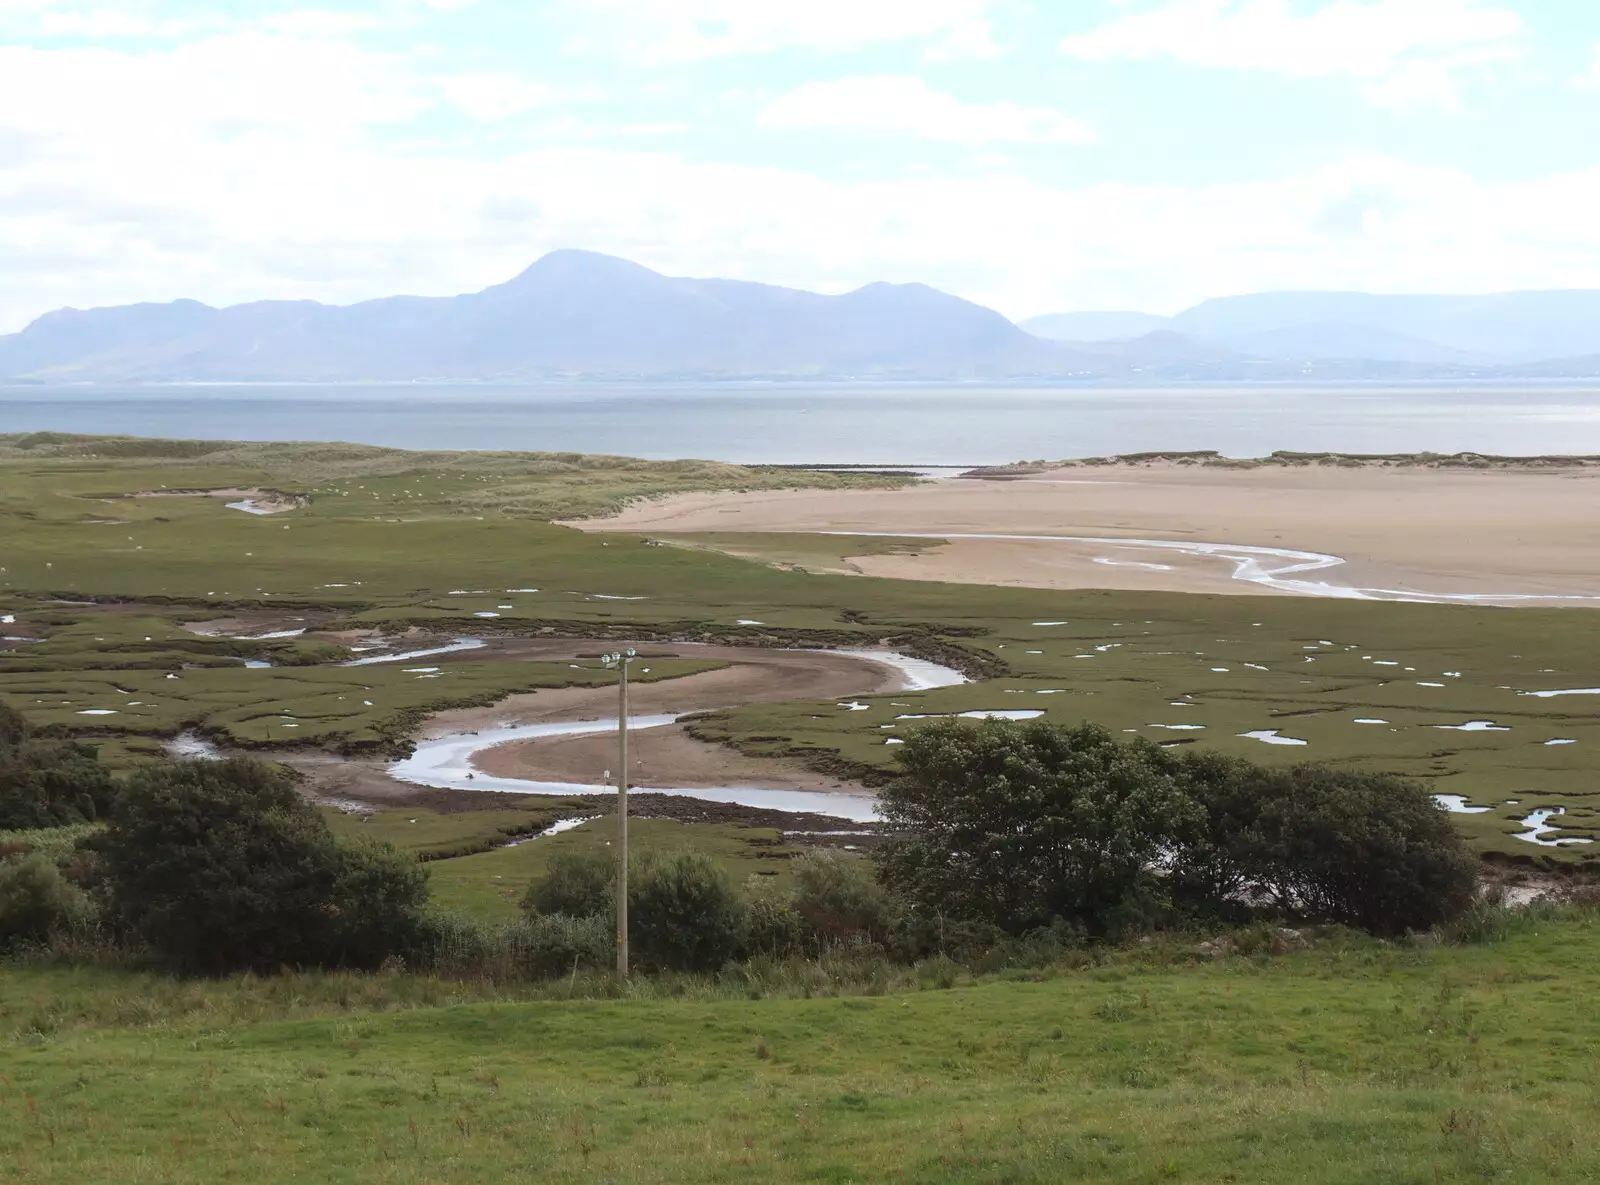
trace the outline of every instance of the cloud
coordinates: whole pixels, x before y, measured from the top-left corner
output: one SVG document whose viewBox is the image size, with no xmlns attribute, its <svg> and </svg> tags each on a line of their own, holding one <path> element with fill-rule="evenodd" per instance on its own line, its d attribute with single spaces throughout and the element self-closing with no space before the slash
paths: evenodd
<svg viewBox="0 0 1600 1185">
<path fill-rule="evenodd" d="M 1483 0 L 1328 0 L 1310 12 L 1299 12 L 1286 0 L 1169 0 L 1158 7 L 1132 12 L 1096 30 L 1061 41 L 1064 54 L 1085 61 L 1172 61 L 1208 67 L 1260 71 L 1293 78 L 1351 78 L 1368 101 L 1389 108 L 1457 108 L 1459 74 L 1521 57 L 1523 24 L 1517 13 L 1502 7 L 1486 7 Z"/>
<path fill-rule="evenodd" d="M 943 59 L 992 57 L 998 52 L 991 37 L 988 13 L 997 0 L 565 0 L 567 9 L 585 32 L 573 43 L 584 50 L 614 50 L 655 64 L 691 62 L 738 54 L 761 54 L 794 49 L 846 53 L 885 43 L 921 42 L 929 56 Z"/>
<path fill-rule="evenodd" d="M 761 126 L 778 129 L 819 128 L 970 144 L 1009 142 L 1087 143 L 1095 139 L 1094 133 L 1082 123 L 1060 111 L 1005 101 L 969 104 L 934 89 L 917 76 L 876 75 L 806 83 L 772 101 L 756 117 Z"/>
<path fill-rule="evenodd" d="M 444 55 L 375 49 L 311 22 L 288 32 L 249 27 L 156 48 L 97 43 L 52 49 L 0 45 L 0 332 L 53 308 L 193 297 L 220 304 L 268 297 L 344 302 L 399 292 L 454 293 L 506 279 L 546 250 L 573 245 L 612 252 L 676 274 L 735 276 L 839 292 L 878 279 L 928 282 L 1018 315 L 1075 307 L 1132 307 L 1167 312 L 1214 294 L 1291 287 L 1458 291 L 1600 286 L 1600 167 L 1511 180 L 1360 155 L 1299 172 L 1222 184 L 1091 183 L 1030 177 L 1002 159 L 967 153 L 959 172 L 830 177 L 807 171 L 635 150 L 597 133 L 638 127 L 644 108 L 597 129 L 571 125 L 571 95 L 518 74 L 453 73 Z M 804 86 L 783 95 L 760 117 L 781 123 L 998 145 L 1033 139 L 1072 143 L 1076 126 L 1063 112 L 1001 103 L 963 103 L 912 78 L 866 76 Z M 494 127 L 490 154 L 476 124 L 529 114 L 537 117 Z M 948 21 L 917 45 L 946 36 Z M 1402 70 L 1371 76 L 1394 85 Z"/>
</svg>

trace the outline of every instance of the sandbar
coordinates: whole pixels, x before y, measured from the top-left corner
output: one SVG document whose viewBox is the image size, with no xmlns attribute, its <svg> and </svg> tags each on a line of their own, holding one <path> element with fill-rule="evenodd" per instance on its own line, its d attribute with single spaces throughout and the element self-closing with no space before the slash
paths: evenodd
<svg viewBox="0 0 1600 1185">
<path fill-rule="evenodd" d="M 852 554 L 847 535 L 836 540 L 841 562 L 823 569 L 873 576 L 1047 588 L 1102 588 L 1236 594 L 1340 595 L 1340 590 L 1385 590 L 1384 599 L 1482 599 L 1489 603 L 1600 606 L 1600 468 L 1495 468 L 1482 470 L 1276 465 L 1242 469 L 1180 465 L 1123 464 L 1049 469 L 1018 476 L 930 481 L 899 489 L 810 490 L 680 495 L 632 504 L 618 515 L 573 523 L 584 530 L 629 532 L 665 539 L 691 534 L 732 553 L 762 556 L 759 534 L 865 533 L 927 537 L 927 546 L 900 554 Z M 1149 543 L 1216 544 L 1313 553 L 1343 561 L 1314 572 L 1319 591 L 1240 578 L 1233 560 L 1195 548 L 1152 550 Z M 721 533 L 744 536 L 723 546 L 705 536 Z M 1048 536 L 1053 538 L 972 538 L 981 535 Z"/>
</svg>

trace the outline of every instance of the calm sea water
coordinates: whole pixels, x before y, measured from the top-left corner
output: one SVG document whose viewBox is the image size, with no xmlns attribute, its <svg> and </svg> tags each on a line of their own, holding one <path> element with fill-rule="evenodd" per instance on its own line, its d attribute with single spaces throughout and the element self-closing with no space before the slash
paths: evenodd
<svg viewBox="0 0 1600 1185">
<path fill-rule="evenodd" d="M 404 385 L 387 386 L 0 387 L 0 432 L 58 431 L 240 440 L 334 440 L 413 448 L 549 450 L 620 454 L 659 459 L 690 457 L 746 462 L 967 465 L 1155 450 L 1215 449 L 1232 456 L 1256 456 L 1278 449 L 1360 452 L 1479 451 L 1503 454 L 1600 453 L 1600 385 L 1499 386 L 1181 387 L 1130 389 L 957 385 Z"/>
</svg>

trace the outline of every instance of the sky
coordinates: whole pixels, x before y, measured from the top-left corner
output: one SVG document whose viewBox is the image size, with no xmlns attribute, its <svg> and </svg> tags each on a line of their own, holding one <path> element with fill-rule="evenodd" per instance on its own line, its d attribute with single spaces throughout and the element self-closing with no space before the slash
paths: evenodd
<svg viewBox="0 0 1600 1185">
<path fill-rule="evenodd" d="M 353 301 L 400 292 L 446 296 L 507 280 L 550 249 L 577 247 L 621 255 L 670 274 L 735 277 L 838 293 L 873 281 L 924 282 L 1020 317 L 1055 311 L 1121 308 L 1168 314 L 1213 296 L 1283 288 L 1430 292 L 1600 286 L 1600 2 L 1582 0 L 204 0 L 0 0 L 0 333 L 51 309 L 191 298 L 219 305 L 257 299 Z"/>
</svg>

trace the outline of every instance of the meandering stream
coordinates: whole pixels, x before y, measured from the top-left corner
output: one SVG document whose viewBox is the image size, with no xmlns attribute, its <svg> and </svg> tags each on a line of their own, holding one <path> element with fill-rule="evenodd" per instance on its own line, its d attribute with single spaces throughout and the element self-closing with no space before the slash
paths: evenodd
<svg viewBox="0 0 1600 1185">
<path fill-rule="evenodd" d="M 492 776 L 474 767 L 472 758 L 485 750 L 513 742 L 612 732 L 617 729 L 617 717 L 603 719 L 513 725 L 422 740 L 410 756 L 390 765 L 388 773 L 397 780 L 437 788 L 548 795 L 606 793 L 608 785 L 540 781 Z M 642 787 L 639 792 L 676 796 L 790 812 L 829 815 L 866 823 L 877 819 L 876 800 L 870 796 L 837 792 L 782 790 L 753 786 L 732 785 L 716 787 Z M 898 672 L 907 690 L 926 690 L 969 682 L 962 673 L 929 661 L 894 653 L 870 651 L 827 651 L 831 654 L 845 654 Z M 644 715 L 629 717 L 629 730 L 660 728 L 676 723 L 679 715 Z"/>
</svg>

